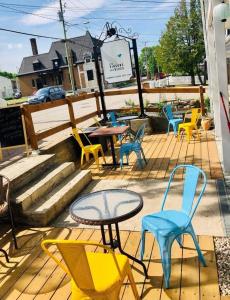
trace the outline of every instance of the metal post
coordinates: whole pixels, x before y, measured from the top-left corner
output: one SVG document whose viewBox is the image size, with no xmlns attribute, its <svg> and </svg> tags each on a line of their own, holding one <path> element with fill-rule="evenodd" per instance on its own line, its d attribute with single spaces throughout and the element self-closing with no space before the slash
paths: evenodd
<svg viewBox="0 0 230 300">
<path fill-rule="evenodd" d="M 103 87 L 102 83 L 101 72 L 100 68 L 98 55 L 97 48 L 98 47 L 94 47 L 94 51 L 95 65 L 97 77 L 98 84 L 99 90 L 101 101 L 103 117 L 103 121 L 105 122 L 109 119 L 107 119 L 107 114 L 105 102 Z"/>
<path fill-rule="evenodd" d="M 66 53 L 68 67 L 70 78 L 71 86 L 73 93 L 74 94 L 75 94 L 75 90 L 74 79 L 73 71 L 72 58 L 70 58 L 69 52 L 69 48 L 68 46 L 66 30 L 64 16 L 62 4 L 62 0 L 59 0 L 60 7 L 59 18 L 59 19 L 62 23 L 64 36 L 64 40 Z"/>
<path fill-rule="evenodd" d="M 147 116 L 144 111 L 144 106 L 142 92 L 140 76 L 139 65 L 138 57 L 137 46 L 136 39 L 132 39 L 132 46 L 134 54 L 135 68 L 136 72 L 136 76 L 138 91 L 139 99 L 141 114 L 140 113 L 139 118 L 146 118 Z"/>
</svg>

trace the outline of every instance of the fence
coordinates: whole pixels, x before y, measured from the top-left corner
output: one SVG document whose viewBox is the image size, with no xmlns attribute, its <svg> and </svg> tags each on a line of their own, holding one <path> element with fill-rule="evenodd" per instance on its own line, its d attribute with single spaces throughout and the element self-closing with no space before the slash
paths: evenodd
<svg viewBox="0 0 230 300">
<path fill-rule="evenodd" d="M 76 96 L 69 96 L 64 99 L 54 101 L 35 105 L 25 105 L 21 108 L 25 118 L 26 129 L 27 133 L 32 149 L 38 149 L 38 141 L 57 133 L 70 127 L 75 128 L 77 124 L 87 120 L 93 117 L 101 115 L 101 111 L 99 97 L 99 92 L 93 92 L 95 93 L 84 94 Z M 58 107 L 63 105 L 68 105 L 68 109 L 69 113 L 70 121 L 66 122 L 62 124 L 42 132 L 36 133 L 34 127 L 32 117 L 32 113 L 52 108 Z M 200 96 L 200 105 L 203 116 L 204 114 L 204 98 L 205 88 L 201 86 L 197 87 L 179 87 L 157 88 L 143 88 L 141 92 L 146 93 L 198 93 Z M 73 106 L 73 103 L 85 100 L 92 99 L 92 101 L 96 101 L 96 111 L 83 116 L 79 118 L 75 118 Z M 128 89 L 112 91 L 105 91 L 104 94 L 106 96 L 112 96 L 134 94 L 138 93 L 137 87 L 133 89 Z M 152 112 L 157 111 L 157 109 L 151 108 L 147 108 L 145 112 Z M 128 111 L 131 109 L 127 108 L 126 109 L 122 109 L 122 111 Z M 116 109 L 117 111 L 121 111 L 121 109 Z"/>
</svg>

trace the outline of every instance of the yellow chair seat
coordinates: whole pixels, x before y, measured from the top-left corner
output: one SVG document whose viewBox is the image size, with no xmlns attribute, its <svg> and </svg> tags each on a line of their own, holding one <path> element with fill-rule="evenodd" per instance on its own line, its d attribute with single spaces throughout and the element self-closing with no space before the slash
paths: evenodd
<svg viewBox="0 0 230 300">
<path fill-rule="evenodd" d="M 87 151 L 91 152 L 93 150 L 101 149 L 102 148 L 101 144 L 95 144 L 91 145 L 88 145 L 84 146 L 85 151 Z"/>
<path fill-rule="evenodd" d="M 193 108 L 192 111 L 191 120 L 190 122 L 186 122 L 179 124 L 178 129 L 178 141 L 180 138 L 180 134 L 182 129 L 184 129 L 186 134 L 187 141 L 189 142 L 191 137 L 192 137 L 192 131 L 195 130 L 197 131 L 197 135 L 199 138 L 197 125 L 198 119 L 199 119 L 201 115 L 200 110 L 199 108 Z M 186 118 L 186 113 L 185 116 Z"/>
<path fill-rule="evenodd" d="M 130 282 L 135 299 L 139 299 L 139 298 L 128 259 L 125 255 L 115 253 L 109 248 L 103 245 L 94 242 L 58 240 L 44 240 L 41 245 L 43 249 L 71 278 L 71 289 L 72 293 L 71 298 L 73 300 L 118 300 L 120 291 L 125 278 L 127 276 Z M 89 252 L 84 249 L 88 246 L 95 246 L 106 250 L 108 253 L 96 252 Z M 62 261 L 56 256 L 57 251 L 50 251 L 47 245 L 56 246 L 60 253 L 64 261 Z"/>
</svg>

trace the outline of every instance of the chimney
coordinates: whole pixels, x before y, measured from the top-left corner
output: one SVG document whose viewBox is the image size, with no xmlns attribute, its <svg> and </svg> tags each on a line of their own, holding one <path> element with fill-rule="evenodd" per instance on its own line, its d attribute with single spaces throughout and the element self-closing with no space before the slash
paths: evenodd
<svg viewBox="0 0 230 300">
<path fill-rule="evenodd" d="M 38 55 L 38 52 L 36 40 L 35 38 L 32 38 L 30 39 L 32 51 L 33 55 Z"/>
</svg>

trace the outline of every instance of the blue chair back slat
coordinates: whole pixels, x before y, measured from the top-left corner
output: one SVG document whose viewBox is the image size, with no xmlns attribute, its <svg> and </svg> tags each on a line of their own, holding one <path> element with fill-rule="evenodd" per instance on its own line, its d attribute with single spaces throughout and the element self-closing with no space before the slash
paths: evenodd
<svg viewBox="0 0 230 300">
<path fill-rule="evenodd" d="M 174 168 L 173 172 L 171 173 L 167 188 L 164 195 L 162 203 L 161 210 L 165 209 L 164 208 L 168 193 L 175 174 L 177 170 L 183 168 L 186 170 L 185 175 L 183 190 L 183 192 L 182 205 L 181 210 L 189 216 L 191 221 L 194 214 L 203 194 L 206 186 L 207 181 L 205 173 L 199 168 L 195 166 L 191 165 L 178 165 L 178 166 Z M 194 204 L 194 202 L 196 191 L 198 180 L 200 176 L 202 176 L 203 182 L 201 190 L 198 197 L 196 197 L 196 201 Z"/>
<path fill-rule="evenodd" d="M 193 168 L 187 167 L 186 169 L 184 182 L 183 197 L 182 208 L 183 212 L 187 214 L 189 216 L 193 207 L 193 204 L 196 192 L 197 185 L 200 174 L 201 173 L 199 169 L 197 168 Z"/>
<path fill-rule="evenodd" d="M 109 112 L 107 115 L 107 116 L 109 119 L 110 121 L 111 119 L 112 126 L 114 126 L 118 125 L 118 123 L 116 119 L 115 113 L 113 112 Z"/>
<path fill-rule="evenodd" d="M 135 138 L 135 142 L 137 142 L 141 143 L 143 139 L 145 131 L 145 125 L 146 127 L 145 123 L 141 125 L 136 134 Z"/>
<path fill-rule="evenodd" d="M 170 105 L 166 105 L 163 107 L 163 111 L 165 115 L 168 120 L 169 121 L 175 118 L 174 117 L 172 110 L 172 106 Z"/>
</svg>

